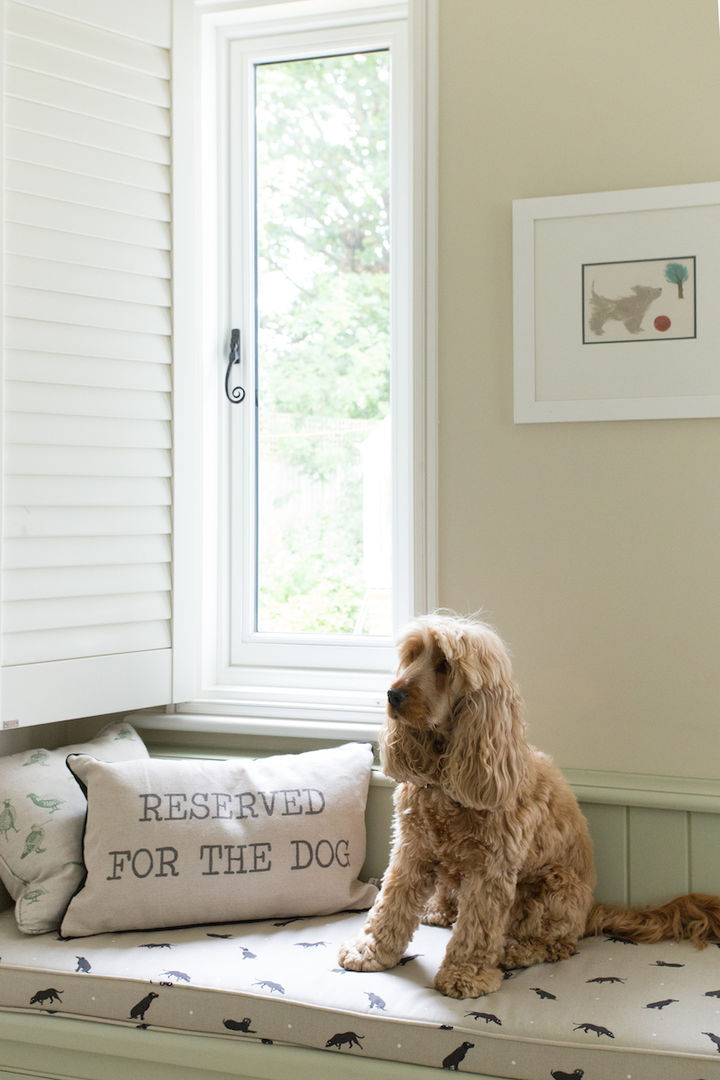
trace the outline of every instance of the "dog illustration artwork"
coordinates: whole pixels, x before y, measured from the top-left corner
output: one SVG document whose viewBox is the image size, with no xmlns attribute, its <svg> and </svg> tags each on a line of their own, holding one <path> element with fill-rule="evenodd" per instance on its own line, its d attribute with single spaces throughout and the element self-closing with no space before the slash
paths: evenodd
<svg viewBox="0 0 720 1080">
<path fill-rule="evenodd" d="M 38 1004 L 43 1005 L 56 1002 L 62 1003 L 61 995 L 65 991 L 52 988 L 48 988 L 37 992 L 30 998 L 30 1004 Z"/>
<path fill-rule="evenodd" d="M 574 1031 L 581 1030 L 587 1034 L 592 1033 L 596 1034 L 598 1038 L 603 1035 L 612 1039 L 615 1038 L 614 1034 L 608 1028 L 590 1023 L 587 1022 L 576 1025 L 573 1029 Z"/>
<path fill-rule="evenodd" d="M 577 1067 L 571 1074 L 561 1070 L 552 1070 L 551 1073 L 553 1080 L 582 1080 L 585 1071 Z"/>
<path fill-rule="evenodd" d="M 720 1053 L 720 1036 L 714 1033 L 710 1032 L 703 1032 L 703 1034 L 710 1038 L 719 1053 Z"/>
<path fill-rule="evenodd" d="M 589 301 L 590 310 L 588 324 L 591 331 L 598 336 L 605 335 L 605 323 L 609 320 L 615 320 L 623 323 L 628 333 L 635 335 L 641 332 L 643 319 L 649 307 L 662 293 L 662 288 L 637 285 L 631 287 L 630 294 L 613 299 L 598 294 L 593 283 Z"/>
<path fill-rule="evenodd" d="M 242 1021 L 238 1021 L 231 1019 L 224 1019 L 223 1022 L 224 1027 L 232 1031 L 237 1031 L 245 1033 L 257 1033 L 256 1030 L 250 1027 L 251 1022 L 251 1018 L 245 1017 Z"/>
<path fill-rule="evenodd" d="M 486 1024 L 493 1023 L 499 1026 L 502 1026 L 502 1022 L 495 1014 L 483 1012 L 473 1011 L 465 1014 L 465 1016 L 473 1017 L 475 1020 L 483 1019 Z"/>
<path fill-rule="evenodd" d="M 77 964 L 76 969 L 76 973 L 89 973 L 91 970 L 91 965 L 87 958 L 83 956 L 76 956 Z"/>
<path fill-rule="evenodd" d="M 469 1049 L 474 1048 L 475 1044 L 465 1041 L 453 1051 L 444 1058 L 442 1062 L 442 1068 L 445 1069 L 459 1071 L 459 1065 L 464 1059 Z"/>
<path fill-rule="evenodd" d="M 677 1003 L 678 999 L 668 998 L 649 1003 L 644 1008 L 650 1009 L 654 1009 L 661 1010 L 669 1005 L 673 1003 Z"/>
<path fill-rule="evenodd" d="M 338 1033 L 330 1037 L 325 1044 L 326 1048 L 334 1047 L 341 1050 L 345 1044 L 350 1049 L 356 1046 L 360 1049 L 363 1049 L 360 1040 L 366 1038 L 365 1034 L 361 1036 L 352 1031 L 346 1031 L 348 1032 Z"/>
<path fill-rule="evenodd" d="M 258 980 L 252 984 L 258 986 L 262 989 L 268 989 L 270 993 L 276 992 L 281 994 L 285 994 L 285 989 L 279 983 L 268 980 Z"/>
<path fill-rule="evenodd" d="M 160 996 L 154 992 L 149 992 L 144 998 L 131 1008 L 130 1013 L 130 1018 L 144 1022 L 146 1013 L 153 1001 Z"/>
<path fill-rule="evenodd" d="M 634 941 L 654 943 L 669 938 L 689 940 L 699 948 L 720 936 L 720 897 L 692 893 L 656 907 L 629 908 L 593 903 L 596 877 L 589 831 L 572 789 L 550 757 L 528 744 L 522 702 L 505 645 L 493 629 L 478 619 L 438 613 L 416 620 L 399 639 L 399 670 L 387 693 L 387 715 L 379 738 L 382 772 L 398 782 L 394 794 L 393 848 L 381 889 L 360 931 L 340 946 L 339 963 L 353 971 L 379 971 L 399 965 L 420 923 L 453 928 L 434 984 L 437 991 L 459 999 L 482 996 L 500 988 L 504 970 L 570 958 L 584 935 L 609 932 Z"/>
</svg>

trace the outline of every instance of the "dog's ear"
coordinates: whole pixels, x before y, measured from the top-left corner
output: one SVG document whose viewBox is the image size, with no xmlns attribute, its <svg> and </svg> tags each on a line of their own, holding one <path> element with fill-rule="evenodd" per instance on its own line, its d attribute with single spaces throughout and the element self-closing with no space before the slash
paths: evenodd
<svg viewBox="0 0 720 1080">
<path fill-rule="evenodd" d="M 497 685 L 469 692 L 458 700 L 453 711 L 453 723 L 447 747 L 442 759 L 442 785 L 451 798 L 468 808 L 494 810 L 511 801 L 523 778 L 527 765 L 528 748 L 525 738 L 519 696 L 513 685 Z"/>
<path fill-rule="evenodd" d="M 405 724 L 399 724 L 389 716 L 380 732 L 379 745 L 381 766 L 385 774 L 399 782 L 411 781 L 416 784 L 430 783 L 437 780 L 439 765 L 438 753 L 434 734 L 429 731 L 411 728 Z"/>
</svg>

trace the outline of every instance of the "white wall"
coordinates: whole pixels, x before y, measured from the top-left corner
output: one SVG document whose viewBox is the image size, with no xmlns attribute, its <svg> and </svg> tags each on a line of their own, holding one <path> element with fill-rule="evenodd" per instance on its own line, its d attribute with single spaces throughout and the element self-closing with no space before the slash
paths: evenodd
<svg viewBox="0 0 720 1080">
<path fill-rule="evenodd" d="M 508 0 L 502 3 L 441 0 L 440 110 L 440 602 L 465 612 L 483 606 L 513 649 L 533 739 L 566 766 L 720 777 L 717 724 L 720 713 L 720 621 L 720 449 L 717 420 L 586 423 L 513 426 L 511 200 L 516 198 L 700 182 L 720 178 L 720 141 L 716 136 L 720 96 L 720 41 L 716 0 L 680 4 L 673 0 Z"/>
</svg>

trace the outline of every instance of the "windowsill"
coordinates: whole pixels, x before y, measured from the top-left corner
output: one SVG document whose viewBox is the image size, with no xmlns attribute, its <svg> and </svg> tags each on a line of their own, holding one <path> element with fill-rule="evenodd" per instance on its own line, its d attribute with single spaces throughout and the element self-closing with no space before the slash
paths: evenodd
<svg viewBox="0 0 720 1080">
<path fill-rule="evenodd" d="M 216 711 L 202 712 L 197 708 L 187 712 L 189 706 L 183 706 L 183 711 L 146 711 L 128 716 L 129 721 L 149 732 L 225 736 L 247 736 L 271 739 L 298 739 L 318 742 L 355 740 L 376 742 L 382 721 L 382 715 L 378 715 L 377 720 L 355 719 L 350 716 L 345 720 L 331 719 L 289 718 L 239 715 L 228 715 L 228 703 L 215 703 Z"/>
</svg>

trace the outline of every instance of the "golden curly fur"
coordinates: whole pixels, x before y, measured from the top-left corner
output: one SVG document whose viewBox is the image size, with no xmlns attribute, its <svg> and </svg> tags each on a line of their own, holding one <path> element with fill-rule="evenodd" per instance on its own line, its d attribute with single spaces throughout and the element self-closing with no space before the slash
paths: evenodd
<svg viewBox="0 0 720 1080">
<path fill-rule="evenodd" d="M 340 964 L 351 970 L 375 971 L 396 966 L 420 922 L 454 928 L 434 986 L 445 995 L 462 998 L 484 995 L 501 986 L 502 970 L 572 956 L 582 935 L 602 930 L 631 935 L 637 940 L 656 941 L 664 937 L 689 938 L 699 945 L 720 933 L 720 897 L 686 896 L 661 907 L 630 910 L 592 904 L 595 876 L 590 835 L 571 788 L 549 757 L 527 744 L 522 704 L 504 644 L 488 624 L 443 613 L 419 619 L 408 628 L 399 644 L 399 674 L 388 691 L 387 718 L 379 742 L 384 773 L 396 780 L 393 852 L 380 892 L 362 930 L 340 949 Z"/>
</svg>

